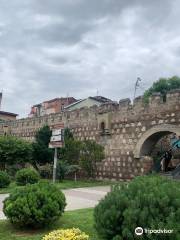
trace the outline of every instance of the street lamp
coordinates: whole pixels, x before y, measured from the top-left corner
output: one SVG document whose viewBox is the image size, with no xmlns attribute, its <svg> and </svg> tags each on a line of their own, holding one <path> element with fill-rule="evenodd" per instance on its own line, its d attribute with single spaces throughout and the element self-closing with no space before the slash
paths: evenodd
<svg viewBox="0 0 180 240">
<path fill-rule="evenodd" d="M 136 96 L 136 92 L 140 85 L 141 80 L 142 81 L 140 77 L 138 77 L 135 84 L 134 94 L 134 98 L 133 101 L 134 101 Z"/>
</svg>

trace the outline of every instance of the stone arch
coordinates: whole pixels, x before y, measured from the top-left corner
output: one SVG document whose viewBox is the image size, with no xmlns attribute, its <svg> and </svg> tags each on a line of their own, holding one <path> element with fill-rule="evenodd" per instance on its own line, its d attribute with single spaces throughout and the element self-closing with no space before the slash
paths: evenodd
<svg viewBox="0 0 180 240">
<path fill-rule="evenodd" d="M 134 150 L 134 158 L 140 158 L 143 156 L 149 155 L 155 145 L 162 137 L 170 134 L 173 133 L 177 134 L 177 136 L 180 136 L 180 126 L 173 125 L 169 124 L 161 124 L 163 125 L 158 125 L 151 128 L 144 133 L 138 141 Z"/>
</svg>

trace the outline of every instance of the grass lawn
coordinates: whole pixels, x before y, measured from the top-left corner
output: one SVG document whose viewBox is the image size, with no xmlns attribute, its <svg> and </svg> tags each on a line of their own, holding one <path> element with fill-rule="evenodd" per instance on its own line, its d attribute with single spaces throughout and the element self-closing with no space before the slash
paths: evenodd
<svg viewBox="0 0 180 240">
<path fill-rule="evenodd" d="M 100 240 L 98 237 L 96 232 L 93 226 L 93 209 L 81 209 L 83 210 L 78 210 L 66 212 L 64 214 L 60 219 L 60 220 L 55 223 L 52 224 L 54 225 L 49 227 L 44 230 L 22 230 L 16 229 L 6 220 L 0 220 L 0 240 L 41 240 L 43 236 L 53 230 L 64 228 L 69 228 L 76 227 L 88 234 L 90 236 L 90 240 Z"/>
<path fill-rule="evenodd" d="M 115 183 L 110 181 L 105 181 L 89 180 L 79 180 L 75 182 L 76 181 L 70 180 L 64 180 L 61 182 L 57 182 L 56 185 L 61 189 L 79 188 L 85 187 L 89 187 L 102 186 L 112 185 Z M 0 194 L 3 193 L 9 193 L 13 191 L 15 187 L 16 188 L 22 188 L 19 186 L 17 186 L 15 182 L 13 182 L 6 188 L 0 188 Z M 42 180 L 45 181 L 47 180 Z"/>
</svg>

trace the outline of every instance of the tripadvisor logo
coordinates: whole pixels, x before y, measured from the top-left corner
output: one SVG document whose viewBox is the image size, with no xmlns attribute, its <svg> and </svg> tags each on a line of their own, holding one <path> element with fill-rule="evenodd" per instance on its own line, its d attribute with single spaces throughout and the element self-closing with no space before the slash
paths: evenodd
<svg viewBox="0 0 180 240">
<path fill-rule="evenodd" d="M 141 227 L 136 227 L 135 230 L 135 234 L 138 236 L 142 235 L 143 233 L 148 234 L 169 234 L 173 233 L 173 229 L 150 229 L 144 228 L 144 229 Z"/>
<path fill-rule="evenodd" d="M 141 227 L 136 227 L 135 230 L 135 234 L 139 236 L 143 234 L 143 228 Z"/>
</svg>

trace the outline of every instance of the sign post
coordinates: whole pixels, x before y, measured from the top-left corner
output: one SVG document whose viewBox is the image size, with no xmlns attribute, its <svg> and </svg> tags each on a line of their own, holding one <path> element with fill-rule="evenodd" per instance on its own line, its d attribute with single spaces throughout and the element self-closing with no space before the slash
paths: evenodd
<svg viewBox="0 0 180 240">
<path fill-rule="evenodd" d="M 59 147 L 60 149 L 63 145 L 63 133 L 64 125 L 62 124 L 57 124 L 59 125 L 54 125 L 52 128 L 52 136 L 49 144 L 49 148 L 53 148 L 55 149 L 54 151 L 54 155 L 53 172 L 53 183 L 55 183 L 56 179 L 57 162 L 57 151 Z"/>
<path fill-rule="evenodd" d="M 57 148 L 55 148 L 54 157 L 53 171 L 53 182 L 54 184 L 56 180 L 56 176 L 57 162 Z"/>
</svg>

